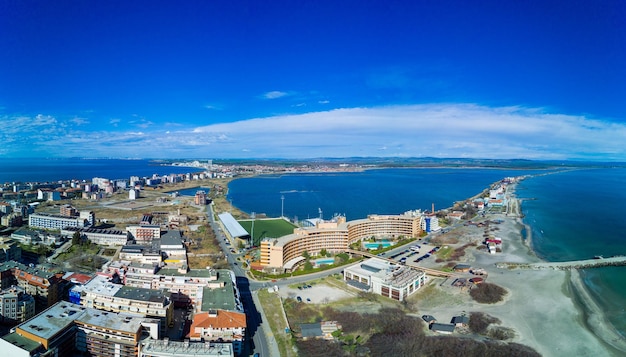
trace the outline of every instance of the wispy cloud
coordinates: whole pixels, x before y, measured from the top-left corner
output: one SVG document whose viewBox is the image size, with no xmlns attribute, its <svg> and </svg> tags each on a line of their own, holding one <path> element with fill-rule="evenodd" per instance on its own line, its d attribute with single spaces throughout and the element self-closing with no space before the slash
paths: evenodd
<svg viewBox="0 0 626 357">
<path fill-rule="evenodd" d="M 145 120 L 136 120 L 134 129 L 124 130 L 116 128 L 114 136 L 104 127 L 93 128 L 89 126 L 75 126 L 71 119 L 61 120 L 47 115 L 1 117 L 0 139 L 3 143 L 2 155 L 97 156 L 125 156 L 150 147 L 144 154 L 148 157 L 206 157 L 209 152 L 213 157 L 288 158 L 336 157 L 358 156 L 449 157 L 613 160 L 626 161 L 626 148 L 622 143 L 626 133 L 626 125 L 587 117 L 548 113 L 541 109 L 520 107 L 490 107 L 472 104 L 432 104 L 363 108 L 348 108 L 294 115 L 284 115 L 190 128 L 185 126 L 159 126 Z M 111 120 L 116 125 L 120 120 Z"/>
<path fill-rule="evenodd" d="M 72 119 L 69 121 L 78 126 L 83 125 L 89 124 L 89 122 L 87 119 L 83 118 L 76 117 Z"/>
<path fill-rule="evenodd" d="M 271 91 L 263 94 L 262 97 L 265 99 L 276 99 L 290 95 L 289 94 L 289 93 L 281 91 Z"/>
</svg>

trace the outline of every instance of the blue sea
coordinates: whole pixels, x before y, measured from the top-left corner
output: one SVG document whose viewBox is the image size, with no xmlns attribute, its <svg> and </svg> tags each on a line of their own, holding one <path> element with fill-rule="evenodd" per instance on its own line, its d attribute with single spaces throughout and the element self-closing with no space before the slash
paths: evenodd
<svg viewBox="0 0 626 357">
<path fill-rule="evenodd" d="M 622 217 L 626 200 L 626 169 L 585 169 L 568 171 L 428 168 L 424 169 L 383 169 L 352 173 L 320 174 L 295 174 L 238 179 L 230 183 L 228 197 L 236 207 L 246 212 L 264 213 L 270 216 L 280 216 L 282 210 L 285 216 L 298 220 L 322 216 L 326 220 L 336 213 L 345 214 L 348 220 L 363 218 L 370 214 L 397 214 L 414 209 L 430 209 L 433 202 L 436 209 L 451 207 L 454 202 L 474 196 L 496 181 L 508 176 L 534 175 L 518 184 L 517 196 L 523 199 L 522 210 L 525 215 L 524 221 L 529 224 L 533 232 L 532 246 L 538 256 L 549 261 L 559 261 L 591 258 L 597 255 L 609 256 L 626 254 L 626 220 Z M 623 267 L 587 269 L 580 274 L 592 295 L 606 312 L 609 319 L 621 334 L 626 334 L 626 275 Z"/>
<path fill-rule="evenodd" d="M 90 180 L 95 177 L 114 179 L 127 179 L 131 176 L 148 177 L 154 174 L 163 175 L 196 172 L 197 168 L 174 166 L 163 166 L 157 161 L 138 159 L 92 159 L 70 158 L 42 158 L 38 159 L 28 158 L 0 158 L 0 183 L 11 182 L 48 182 L 73 179 L 84 180 Z"/>
<path fill-rule="evenodd" d="M 478 194 L 494 182 L 508 176 L 534 175 L 518 184 L 517 195 L 523 199 L 522 210 L 533 234 L 533 249 L 543 259 L 553 261 L 590 258 L 596 255 L 610 256 L 626 254 L 626 221 L 622 216 L 626 193 L 626 168 L 586 169 L 567 171 L 452 168 L 420 168 L 416 169 L 379 169 L 348 173 L 294 174 L 237 179 L 230 183 L 228 197 L 234 205 L 246 212 L 266 213 L 270 217 L 284 215 L 293 219 L 315 218 L 321 216 L 327 220 L 335 214 L 345 214 L 348 220 L 363 218 L 370 214 L 396 214 L 415 209 L 430 210 L 433 203 L 436 209 L 451 207 L 453 203 Z M 89 180 L 94 177 L 121 178 L 193 172 L 198 170 L 193 168 L 165 166 L 149 160 L 89 159 L 0 159 L 0 182 L 40 182 L 73 179 Z M 623 267 L 590 269 L 582 271 L 584 281 L 613 324 L 624 335 L 626 331 L 626 275 Z"/>
<path fill-rule="evenodd" d="M 524 221 L 532 227 L 532 247 L 539 257 L 549 261 L 559 261 L 583 259 L 589 259 L 597 255 L 608 257 L 616 255 L 626 255 L 626 221 L 623 216 L 626 199 L 626 169 L 622 168 L 594 169 L 577 170 L 536 177 L 523 181 L 518 187 L 517 194 L 519 198 L 528 198 L 522 202 L 522 210 L 525 215 Z M 583 270 L 580 274 L 592 295 L 605 312 L 607 317 L 620 333 L 626 337 L 626 267 L 609 267 Z"/>
</svg>

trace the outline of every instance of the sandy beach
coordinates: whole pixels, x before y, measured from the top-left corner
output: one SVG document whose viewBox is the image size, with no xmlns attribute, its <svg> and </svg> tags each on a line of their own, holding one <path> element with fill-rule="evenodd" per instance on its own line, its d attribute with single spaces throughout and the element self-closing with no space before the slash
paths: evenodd
<svg viewBox="0 0 626 357">
<path fill-rule="evenodd" d="M 487 281 L 508 289 L 508 293 L 504 301 L 496 304 L 479 304 L 470 299 L 468 294 L 459 292 L 457 287 L 449 287 L 449 282 L 439 286 L 446 294 L 457 295 L 457 299 L 445 299 L 447 304 L 430 303 L 419 310 L 423 313 L 430 314 L 444 320 L 462 312 L 484 312 L 501 320 L 500 326 L 515 329 L 516 336 L 512 341 L 527 345 L 535 349 L 544 356 L 620 356 L 626 354 L 626 342 L 609 324 L 600 308 L 594 303 L 583 284 L 577 271 L 541 270 L 512 270 L 495 268 L 495 262 L 540 262 L 522 236 L 523 224 L 519 215 L 520 202 L 516 199 L 514 193 L 515 185 L 510 185 L 506 194 L 513 201 L 509 206 L 515 214 L 486 216 L 484 220 L 495 219 L 503 220 L 492 233 L 503 240 L 502 253 L 488 254 L 483 250 L 467 249 L 466 254 L 460 261 L 470 264 L 473 268 L 483 268 L 489 273 Z M 471 226 L 463 226 L 447 234 L 456 236 L 459 240 L 459 244 L 483 239 L 484 230 Z"/>
</svg>

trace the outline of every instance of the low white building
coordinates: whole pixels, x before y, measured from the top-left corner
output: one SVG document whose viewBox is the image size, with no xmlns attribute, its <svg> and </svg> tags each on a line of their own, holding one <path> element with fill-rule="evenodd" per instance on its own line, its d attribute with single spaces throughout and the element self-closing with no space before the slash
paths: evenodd
<svg viewBox="0 0 626 357">
<path fill-rule="evenodd" d="M 410 295 L 414 293 L 425 284 L 428 278 L 424 272 L 405 265 L 396 264 L 379 258 L 372 258 L 344 269 L 344 281 L 349 285 L 364 291 L 372 292 L 395 300 L 402 301 Z"/>
</svg>

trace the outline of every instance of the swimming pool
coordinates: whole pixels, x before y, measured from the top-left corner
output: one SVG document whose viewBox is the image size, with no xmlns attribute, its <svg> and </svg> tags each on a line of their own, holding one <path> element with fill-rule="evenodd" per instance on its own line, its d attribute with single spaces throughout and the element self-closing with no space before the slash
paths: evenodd
<svg viewBox="0 0 626 357">
<path fill-rule="evenodd" d="M 387 241 L 378 241 L 380 242 L 376 242 L 372 243 L 373 242 L 363 243 L 363 245 L 364 247 L 369 250 L 375 250 L 382 246 L 382 248 L 386 248 L 392 245 L 391 242 Z"/>
<path fill-rule="evenodd" d="M 321 259 L 316 259 L 312 261 L 314 267 L 318 267 L 322 265 L 329 265 L 334 264 L 334 258 L 319 258 Z"/>
</svg>

